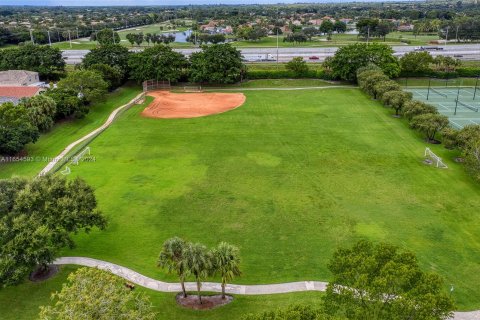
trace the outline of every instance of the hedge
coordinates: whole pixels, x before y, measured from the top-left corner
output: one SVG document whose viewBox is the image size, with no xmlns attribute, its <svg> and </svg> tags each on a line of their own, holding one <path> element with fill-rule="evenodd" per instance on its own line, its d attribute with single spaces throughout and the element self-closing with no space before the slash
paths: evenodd
<svg viewBox="0 0 480 320">
<path fill-rule="evenodd" d="M 310 70 L 301 74 L 297 74 L 291 71 L 287 70 L 249 70 L 246 74 L 246 78 L 251 80 L 258 79 L 287 79 L 304 78 L 317 79 L 332 80 L 329 74 L 323 70 Z"/>
<path fill-rule="evenodd" d="M 408 72 L 402 71 L 399 77 L 427 77 L 446 78 L 469 77 L 476 77 L 480 76 L 480 68 L 476 67 L 464 67 L 458 68 L 453 72 L 449 72 L 429 70 L 424 72 Z"/>
</svg>

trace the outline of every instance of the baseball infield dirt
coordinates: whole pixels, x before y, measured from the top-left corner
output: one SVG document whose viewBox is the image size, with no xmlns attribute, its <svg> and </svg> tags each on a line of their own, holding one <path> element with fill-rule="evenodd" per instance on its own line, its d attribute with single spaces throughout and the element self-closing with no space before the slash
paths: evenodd
<svg viewBox="0 0 480 320">
<path fill-rule="evenodd" d="M 191 118 L 204 116 L 221 113 L 234 109 L 240 106 L 245 102 L 246 98 L 243 93 L 174 93 L 166 91 L 154 91 L 147 94 L 155 98 L 153 102 L 147 106 L 141 114 L 142 116 L 152 118 Z"/>
</svg>

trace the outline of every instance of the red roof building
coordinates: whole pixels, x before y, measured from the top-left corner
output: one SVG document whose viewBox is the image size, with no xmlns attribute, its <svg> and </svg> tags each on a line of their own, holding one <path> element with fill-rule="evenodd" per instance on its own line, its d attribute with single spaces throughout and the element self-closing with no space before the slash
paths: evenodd
<svg viewBox="0 0 480 320">
<path fill-rule="evenodd" d="M 18 102 L 22 98 L 29 98 L 38 95 L 43 89 L 39 87 L 14 86 L 0 86 L 0 103 L 9 101 L 14 103 Z"/>
</svg>

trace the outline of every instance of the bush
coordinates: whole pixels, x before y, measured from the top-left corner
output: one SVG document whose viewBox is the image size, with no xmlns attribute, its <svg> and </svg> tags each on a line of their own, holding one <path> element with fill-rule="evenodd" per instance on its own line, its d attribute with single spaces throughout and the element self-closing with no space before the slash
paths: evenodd
<svg viewBox="0 0 480 320">
<path fill-rule="evenodd" d="M 461 68 L 457 68 L 456 70 L 456 74 L 460 77 L 476 77 L 480 76 L 480 68 L 476 67 L 463 67 Z"/>
<path fill-rule="evenodd" d="M 290 61 L 286 64 L 286 68 L 288 71 L 292 71 L 295 75 L 301 76 L 304 74 L 308 73 L 309 69 L 309 68 L 306 62 L 302 57 L 295 57 Z"/>
</svg>

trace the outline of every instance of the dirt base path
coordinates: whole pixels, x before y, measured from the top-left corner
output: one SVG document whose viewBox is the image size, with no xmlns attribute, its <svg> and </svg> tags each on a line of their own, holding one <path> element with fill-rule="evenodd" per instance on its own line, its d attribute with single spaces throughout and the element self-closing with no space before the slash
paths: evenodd
<svg viewBox="0 0 480 320">
<path fill-rule="evenodd" d="M 155 98 L 153 102 L 141 113 L 142 116 L 152 118 L 191 118 L 204 116 L 221 113 L 234 109 L 240 106 L 245 102 L 246 98 L 243 93 L 174 93 L 166 91 L 154 91 L 147 94 Z"/>
</svg>

